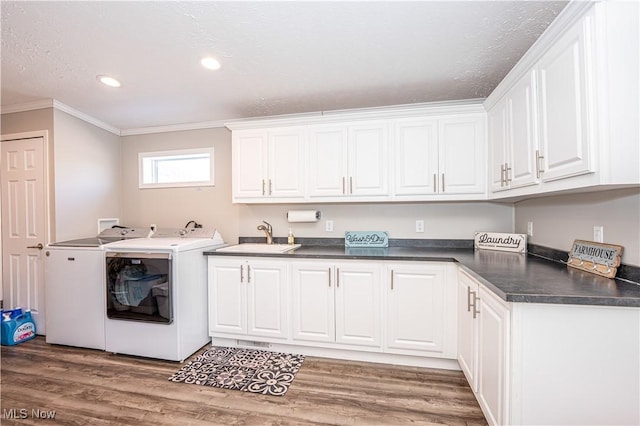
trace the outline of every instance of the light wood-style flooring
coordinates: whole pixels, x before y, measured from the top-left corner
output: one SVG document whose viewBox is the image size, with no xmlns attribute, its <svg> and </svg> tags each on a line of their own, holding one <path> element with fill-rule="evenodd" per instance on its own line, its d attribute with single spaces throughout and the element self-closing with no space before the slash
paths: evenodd
<svg viewBox="0 0 640 426">
<path fill-rule="evenodd" d="M 205 424 L 242 425 L 326 424 L 347 425 L 397 425 L 414 424 L 486 425 L 486 422 L 462 372 L 397 366 L 307 357 L 285 397 L 269 396 L 167 381 L 168 377 L 181 368 L 179 363 L 111 354 L 105 352 L 47 344 L 41 335 L 31 341 L 1 349 L 0 397 L 1 401 L 0 424 L 5 425 L 54 424 L 101 425 L 198 425 Z M 54 420 L 37 418 L 37 413 L 44 416 L 55 411 Z M 24 419 L 17 418 L 27 413 Z"/>
</svg>

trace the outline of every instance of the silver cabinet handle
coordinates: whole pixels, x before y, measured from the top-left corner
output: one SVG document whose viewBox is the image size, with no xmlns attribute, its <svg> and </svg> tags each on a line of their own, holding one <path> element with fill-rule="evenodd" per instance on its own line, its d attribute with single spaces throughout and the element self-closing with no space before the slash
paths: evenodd
<svg viewBox="0 0 640 426">
<path fill-rule="evenodd" d="M 33 246 L 28 246 L 25 248 L 32 248 L 40 250 L 42 250 L 44 247 L 42 243 L 38 243 L 37 245 Z"/>
<path fill-rule="evenodd" d="M 250 265 L 247 265 L 247 283 L 249 284 L 251 282 L 251 278 Z"/>
<path fill-rule="evenodd" d="M 336 268 L 336 287 L 340 288 L 339 287 L 339 276 L 340 278 L 339 272 L 339 268 Z"/>
<path fill-rule="evenodd" d="M 240 282 L 243 283 L 244 281 L 244 267 L 245 266 L 241 265 L 240 272 Z"/>
<path fill-rule="evenodd" d="M 536 150 L 536 175 L 537 179 L 540 179 L 541 175 L 542 172 L 540 160 L 544 158 L 544 156 L 540 155 L 540 154 L 539 150 Z"/>
<path fill-rule="evenodd" d="M 350 182 L 350 192 L 348 193 L 353 194 L 353 178 L 352 176 L 349 178 Z"/>
<path fill-rule="evenodd" d="M 262 194 L 264 197 L 265 193 L 265 181 L 266 180 L 262 179 Z"/>
<path fill-rule="evenodd" d="M 501 172 L 501 186 L 502 188 L 505 184 L 505 164 L 501 164 L 500 166 Z"/>
<path fill-rule="evenodd" d="M 472 291 L 469 293 L 473 294 L 473 302 L 471 305 L 473 308 L 473 319 L 476 319 L 478 314 L 480 313 L 478 309 L 477 308 L 477 303 L 480 299 L 476 295 L 476 291 Z"/>
<path fill-rule="evenodd" d="M 344 196 L 345 193 L 345 181 L 346 179 L 343 175 L 342 180 L 342 192 Z"/>
<path fill-rule="evenodd" d="M 331 269 L 329 266 L 328 271 L 328 284 L 330 288 L 331 286 Z"/>
<path fill-rule="evenodd" d="M 512 180 L 509 176 L 509 172 L 512 170 L 511 167 L 508 166 L 508 163 L 505 163 L 505 184 L 508 185 L 508 183 Z"/>
<path fill-rule="evenodd" d="M 269 179 L 269 195 L 272 195 L 272 181 L 273 180 Z"/>
<path fill-rule="evenodd" d="M 445 190 L 445 175 L 446 174 L 442 173 L 442 183 L 441 181 L 442 187 L 442 191 L 444 194 Z"/>
<path fill-rule="evenodd" d="M 395 289 L 394 288 L 394 272 L 395 271 L 391 270 L 391 274 L 390 285 L 391 290 Z"/>
<path fill-rule="evenodd" d="M 437 191 L 437 177 L 435 173 L 433 175 L 433 192 L 436 193 Z"/>
<path fill-rule="evenodd" d="M 471 310 L 471 289 L 468 285 L 467 290 L 467 311 L 470 312 Z"/>
</svg>

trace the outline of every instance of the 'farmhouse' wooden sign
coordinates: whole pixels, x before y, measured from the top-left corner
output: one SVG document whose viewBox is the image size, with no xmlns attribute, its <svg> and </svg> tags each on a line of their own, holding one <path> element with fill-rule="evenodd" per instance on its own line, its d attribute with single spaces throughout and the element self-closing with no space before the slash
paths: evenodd
<svg viewBox="0 0 640 426">
<path fill-rule="evenodd" d="M 622 250 L 622 246 L 594 242 L 581 240 L 575 240 L 572 247 L 567 264 L 568 266 L 588 272 L 610 278 L 615 277 L 620 261 Z"/>
<path fill-rule="evenodd" d="M 524 253 L 526 252 L 526 234 L 497 233 L 487 232 L 476 232 L 474 236 L 474 249 L 485 249 Z"/>
</svg>

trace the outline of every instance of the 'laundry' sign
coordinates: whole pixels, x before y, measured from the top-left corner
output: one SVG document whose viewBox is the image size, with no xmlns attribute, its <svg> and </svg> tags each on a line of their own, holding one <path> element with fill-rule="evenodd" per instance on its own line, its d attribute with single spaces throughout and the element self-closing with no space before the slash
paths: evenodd
<svg viewBox="0 0 640 426">
<path fill-rule="evenodd" d="M 522 253 L 526 252 L 526 235 L 524 234 L 498 233 L 484 232 L 476 232 L 474 236 L 474 249 L 486 249 L 503 251 L 518 252 Z"/>
</svg>

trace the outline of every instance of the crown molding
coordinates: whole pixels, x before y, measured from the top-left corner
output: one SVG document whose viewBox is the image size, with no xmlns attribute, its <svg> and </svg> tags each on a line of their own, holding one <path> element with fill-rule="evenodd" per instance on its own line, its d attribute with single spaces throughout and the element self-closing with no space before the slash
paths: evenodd
<svg viewBox="0 0 640 426">
<path fill-rule="evenodd" d="M 114 134 L 121 137 L 121 130 L 89 115 L 75 109 L 69 106 L 54 99 L 53 104 L 54 108 L 61 111 L 73 116 L 97 127 L 101 128 Z"/>
<path fill-rule="evenodd" d="M 208 121 L 204 122 L 199 122 L 170 125 L 137 128 L 123 129 L 120 132 L 121 136 L 125 136 L 160 133 L 194 130 L 226 127 L 225 121 Z"/>
<path fill-rule="evenodd" d="M 331 122 L 341 122 L 357 120 L 367 120 L 417 117 L 424 114 L 437 115 L 464 113 L 484 113 L 483 98 L 473 99 L 410 104 L 380 107 L 323 111 L 307 113 L 260 117 L 232 120 L 198 122 L 161 126 L 124 129 L 119 129 L 54 99 L 50 99 L 5 107 L 2 107 L 2 114 L 27 111 L 48 108 L 54 108 L 119 136 L 128 136 L 215 128 L 244 129 L 298 125 L 321 124 Z"/>
<path fill-rule="evenodd" d="M 483 104 L 484 99 L 470 99 L 466 100 L 423 103 L 398 105 L 394 106 L 325 111 L 313 113 L 297 114 L 264 117 L 229 121 L 225 124 L 230 130 L 255 129 L 269 127 L 322 124 L 362 120 L 377 120 L 418 117 L 426 115 L 432 116 L 437 115 L 471 113 L 486 113 Z"/>
<path fill-rule="evenodd" d="M 46 99 L 19 104 L 0 107 L 1 114 L 5 114 L 16 113 L 35 110 L 50 108 L 54 107 L 53 103 L 53 99 Z"/>
<path fill-rule="evenodd" d="M 118 136 L 121 136 L 121 130 L 104 122 L 71 107 L 61 102 L 54 99 L 45 99 L 42 100 L 1 107 L 1 114 L 6 114 L 24 112 L 49 108 L 53 108 L 66 113 L 102 129 L 110 132 Z"/>
</svg>

